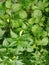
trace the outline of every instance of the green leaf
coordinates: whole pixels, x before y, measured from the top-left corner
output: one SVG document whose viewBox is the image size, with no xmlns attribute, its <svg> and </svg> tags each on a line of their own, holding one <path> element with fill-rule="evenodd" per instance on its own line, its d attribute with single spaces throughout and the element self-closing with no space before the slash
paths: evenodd
<svg viewBox="0 0 49 65">
<path fill-rule="evenodd" d="M 5 22 L 3 22 L 0 18 L 0 26 L 1 28 L 5 26 Z"/>
<path fill-rule="evenodd" d="M 6 48 L 0 48 L 0 51 L 1 53 L 6 52 Z M 3 55 L 4 55 L 4 54 L 3 53 Z"/>
<path fill-rule="evenodd" d="M 8 47 L 9 43 L 8 43 L 7 39 L 4 39 L 3 44 L 4 47 Z"/>
<path fill-rule="evenodd" d="M 5 4 L 5 5 L 7 8 L 11 8 L 11 0 L 7 0 Z"/>
<path fill-rule="evenodd" d="M 11 30 L 10 29 L 10 34 L 12 38 L 17 38 L 17 34 L 15 33 Z"/>
<path fill-rule="evenodd" d="M 21 8 L 21 4 L 13 4 L 12 7 L 13 12 L 19 11 Z"/>
<path fill-rule="evenodd" d="M 35 23 L 35 18 L 30 18 L 28 21 L 28 23 L 32 25 L 33 24 Z"/>
<path fill-rule="evenodd" d="M 5 32 L 4 30 L 0 29 L 0 38 L 1 40 Z"/>
<path fill-rule="evenodd" d="M 39 18 L 43 17 L 42 16 L 42 12 L 39 10 L 34 10 L 33 14 L 32 12 L 32 17 Z"/>
<path fill-rule="evenodd" d="M 34 25 L 33 27 L 32 25 L 32 32 L 35 33 L 36 33 L 37 29 L 38 29 L 38 25 Z"/>
<path fill-rule="evenodd" d="M 23 19 L 27 18 L 27 14 L 25 10 L 24 12 L 23 10 L 19 12 L 19 16 L 22 20 Z"/>
<path fill-rule="evenodd" d="M 8 47 L 13 47 L 18 45 L 16 43 L 18 42 L 14 41 L 8 45 L 10 46 Z"/>
<path fill-rule="evenodd" d="M 12 28 L 18 28 L 21 24 L 22 21 L 20 20 L 11 20 L 11 24 Z M 19 23 L 20 23 L 20 24 L 19 25 Z"/>
<path fill-rule="evenodd" d="M 19 60 L 15 63 L 18 65 L 23 65 L 23 63 Z"/>
<path fill-rule="evenodd" d="M 43 46 L 48 44 L 48 38 L 46 37 L 47 38 L 43 38 L 41 43 L 42 43 Z"/>
</svg>

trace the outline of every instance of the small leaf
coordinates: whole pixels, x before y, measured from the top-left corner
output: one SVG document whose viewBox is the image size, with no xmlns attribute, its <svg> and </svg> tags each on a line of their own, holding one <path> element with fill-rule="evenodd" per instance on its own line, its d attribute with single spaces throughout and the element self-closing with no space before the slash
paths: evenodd
<svg viewBox="0 0 49 65">
<path fill-rule="evenodd" d="M 37 18 L 41 18 L 42 16 L 42 12 L 39 10 L 34 10 L 34 12 L 32 14 L 33 17 Z"/>
<path fill-rule="evenodd" d="M 7 0 L 5 4 L 7 8 L 10 8 L 11 6 L 11 0 Z"/>
<path fill-rule="evenodd" d="M 8 46 L 11 47 L 17 46 L 16 41 L 15 40 L 14 42 L 13 42 Z"/>
<path fill-rule="evenodd" d="M 22 20 L 23 19 L 27 18 L 27 14 L 25 10 L 24 12 L 23 10 L 19 12 L 19 16 Z"/>
<path fill-rule="evenodd" d="M 0 38 L 1 40 L 5 32 L 4 30 L 0 29 Z"/>
<path fill-rule="evenodd" d="M 10 32 L 12 38 L 17 38 L 17 34 L 12 31 L 11 29 Z"/>
<path fill-rule="evenodd" d="M 0 52 L 6 52 L 6 48 L 0 48 Z"/>
<path fill-rule="evenodd" d="M 48 38 L 46 37 L 47 38 L 43 38 L 41 43 L 43 44 L 41 45 L 47 45 L 48 43 Z"/>
<path fill-rule="evenodd" d="M 16 63 L 16 65 L 23 65 L 23 64 L 19 59 Z"/>
<path fill-rule="evenodd" d="M 8 47 L 9 43 L 8 43 L 7 39 L 4 39 L 3 44 L 4 47 Z"/>
<path fill-rule="evenodd" d="M 21 5 L 19 4 L 13 4 L 12 6 L 12 10 L 15 12 L 20 10 L 21 9 Z"/>
</svg>

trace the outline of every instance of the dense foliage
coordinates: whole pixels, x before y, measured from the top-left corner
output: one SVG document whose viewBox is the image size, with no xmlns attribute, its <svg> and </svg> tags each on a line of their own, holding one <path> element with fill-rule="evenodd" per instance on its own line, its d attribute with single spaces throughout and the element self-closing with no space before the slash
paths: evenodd
<svg viewBox="0 0 49 65">
<path fill-rule="evenodd" d="M 49 0 L 0 0 L 0 65 L 49 65 Z"/>
</svg>

